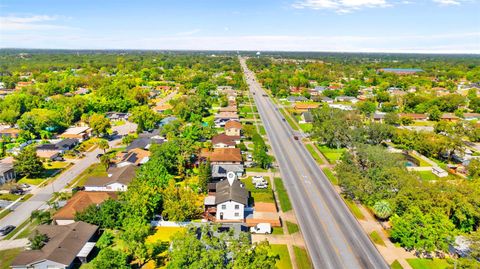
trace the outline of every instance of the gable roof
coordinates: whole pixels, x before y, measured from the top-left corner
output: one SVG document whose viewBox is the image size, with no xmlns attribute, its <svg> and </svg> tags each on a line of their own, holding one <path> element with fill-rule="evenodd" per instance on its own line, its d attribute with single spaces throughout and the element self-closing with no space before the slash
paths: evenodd
<svg viewBox="0 0 480 269">
<path fill-rule="evenodd" d="M 228 106 L 226 107 L 221 107 L 219 110 L 219 112 L 237 112 L 237 107 L 235 106 Z"/>
<path fill-rule="evenodd" d="M 68 225 L 57 226 L 51 225 L 39 225 L 36 230 L 41 234 L 45 234 L 50 240 L 39 250 L 30 250 L 21 252 L 14 260 L 11 265 L 16 266 L 28 265 L 45 260 L 51 261 L 68 266 L 72 263 L 83 247 L 93 236 L 98 231 L 98 226 L 79 221 Z"/>
<path fill-rule="evenodd" d="M 143 164 L 143 163 L 147 162 L 150 156 L 150 152 L 143 149 L 137 148 L 133 148 L 123 155 L 122 160 L 121 158 L 120 162 L 128 162 L 137 165 Z"/>
<path fill-rule="evenodd" d="M 241 150 L 238 148 L 215 148 L 212 152 L 208 151 L 204 151 L 201 153 L 201 157 L 208 159 L 212 162 L 241 162 L 242 160 Z"/>
<path fill-rule="evenodd" d="M 217 135 L 212 138 L 212 144 L 215 145 L 221 143 L 225 144 L 229 146 L 234 146 L 236 145 L 236 141 L 238 141 L 240 140 L 240 136 L 229 136 L 224 133 Z"/>
<path fill-rule="evenodd" d="M 230 120 L 225 123 L 225 129 L 235 128 L 238 129 L 242 129 L 242 124 L 240 122 L 232 120 Z"/>
<path fill-rule="evenodd" d="M 93 204 L 97 205 L 102 203 L 109 198 L 113 199 L 117 199 L 117 194 L 112 192 L 95 192 L 79 191 L 72 197 L 68 200 L 66 205 L 57 211 L 53 218 L 55 220 L 73 220 L 76 212 L 80 212 L 84 210 L 89 206 Z"/>
<path fill-rule="evenodd" d="M 125 165 L 127 166 L 110 168 L 108 172 L 109 176 L 99 177 L 93 177 L 89 178 L 85 184 L 85 186 L 106 186 L 115 183 L 119 183 L 124 185 L 128 185 L 134 178 L 136 173 L 136 169 L 134 165 Z"/>
<path fill-rule="evenodd" d="M 239 180 L 234 180 L 231 186 L 228 180 L 224 180 L 217 183 L 216 186 L 215 200 L 215 204 L 218 204 L 229 201 L 234 201 L 246 205 L 248 204 L 248 192 Z"/>
</svg>

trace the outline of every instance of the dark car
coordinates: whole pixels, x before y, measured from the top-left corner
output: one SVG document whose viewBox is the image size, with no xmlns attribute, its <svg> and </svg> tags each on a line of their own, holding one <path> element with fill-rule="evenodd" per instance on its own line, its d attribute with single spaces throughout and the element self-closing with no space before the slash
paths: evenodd
<svg viewBox="0 0 480 269">
<path fill-rule="evenodd" d="M 96 158 L 99 158 L 103 156 L 103 154 L 99 153 L 101 154 L 97 154 Z"/>
<path fill-rule="evenodd" d="M 9 226 L 6 226 L 1 229 L 0 230 L 0 235 L 3 236 L 7 235 L 8 234 L 13 231 L 16 227 L 12 225 L 7 225 Z"/>
<path fill-rule="evenodd" d="M 263 97 L 268 97 L 268 95 L 266 94 L 262 94 Z"/>
<path fill-rule="evenodd" d="M 284 118 L 281 119 L 283 120 L 281 121 L 286 122 L 286 119 Z"/>
<path fill-rule="evenodd" d="M 299 140 L 299 137 L 295 135 L 293 136 L 294 140 Z"/>
<path fill-rule="evenodd" d="M 85 190 L 85 187 L 83 186 L 77 186 L 73 188 L 72 187 L 72 192 L 76 192 Z"/>
<path fill-rule="evenodd" d="M 10 189 L 10 193 L 13 194 L 18 195 L 22 195 L 26 192 L 22 189 L 17 187 L 15 188 Z"/>
</svg>

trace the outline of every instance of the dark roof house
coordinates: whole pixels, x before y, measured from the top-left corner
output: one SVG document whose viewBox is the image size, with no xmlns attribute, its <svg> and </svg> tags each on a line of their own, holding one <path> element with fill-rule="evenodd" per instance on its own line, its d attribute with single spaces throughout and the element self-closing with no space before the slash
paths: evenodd
<svg viewBox="0 0 480 269">
<path fill-rule="evenodd" d="M 229 180 L 224 180 L 217 183 L 216 186 L 215 200 L 215 204 L 220 204 L 229 201 L 234 201 L 246 205 L 248 204 L 248 192 L 239 180 L 233 180 L 231 184 Z"/>
</svg>

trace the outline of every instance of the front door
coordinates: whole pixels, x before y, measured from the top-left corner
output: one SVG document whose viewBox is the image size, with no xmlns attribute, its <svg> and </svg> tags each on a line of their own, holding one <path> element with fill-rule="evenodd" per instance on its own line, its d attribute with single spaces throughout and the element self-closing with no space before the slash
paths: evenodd
<svg viewBox="0 0 480 269">
<path fill-rule="evenodd" d="M 222 211 L 220 214 L 220 220 L 223 220 L 224 215 Z"/>
</svg>

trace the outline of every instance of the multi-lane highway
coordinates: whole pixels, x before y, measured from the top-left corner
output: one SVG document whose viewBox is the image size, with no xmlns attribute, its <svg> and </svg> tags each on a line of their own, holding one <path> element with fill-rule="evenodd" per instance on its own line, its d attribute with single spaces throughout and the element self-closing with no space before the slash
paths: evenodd
<svg viewBox="0 0 480 269">
<path fill-rule="evenodd" d="M 319 167 L 301 142 L 293 138 L 293 131 L 261 87 L 255 80 L 254 74 L 247 68 L 244 58 L 239 58 L 250 90 L 254 95 L 254 99 L 265 128 L 276 159 L 279 165 L 282 178 L 291 200 L 312 261 L 315 268 L 346 268 L 350 269 L 361 268 L 390 268 L 367 236 Z"/>
</svg>

